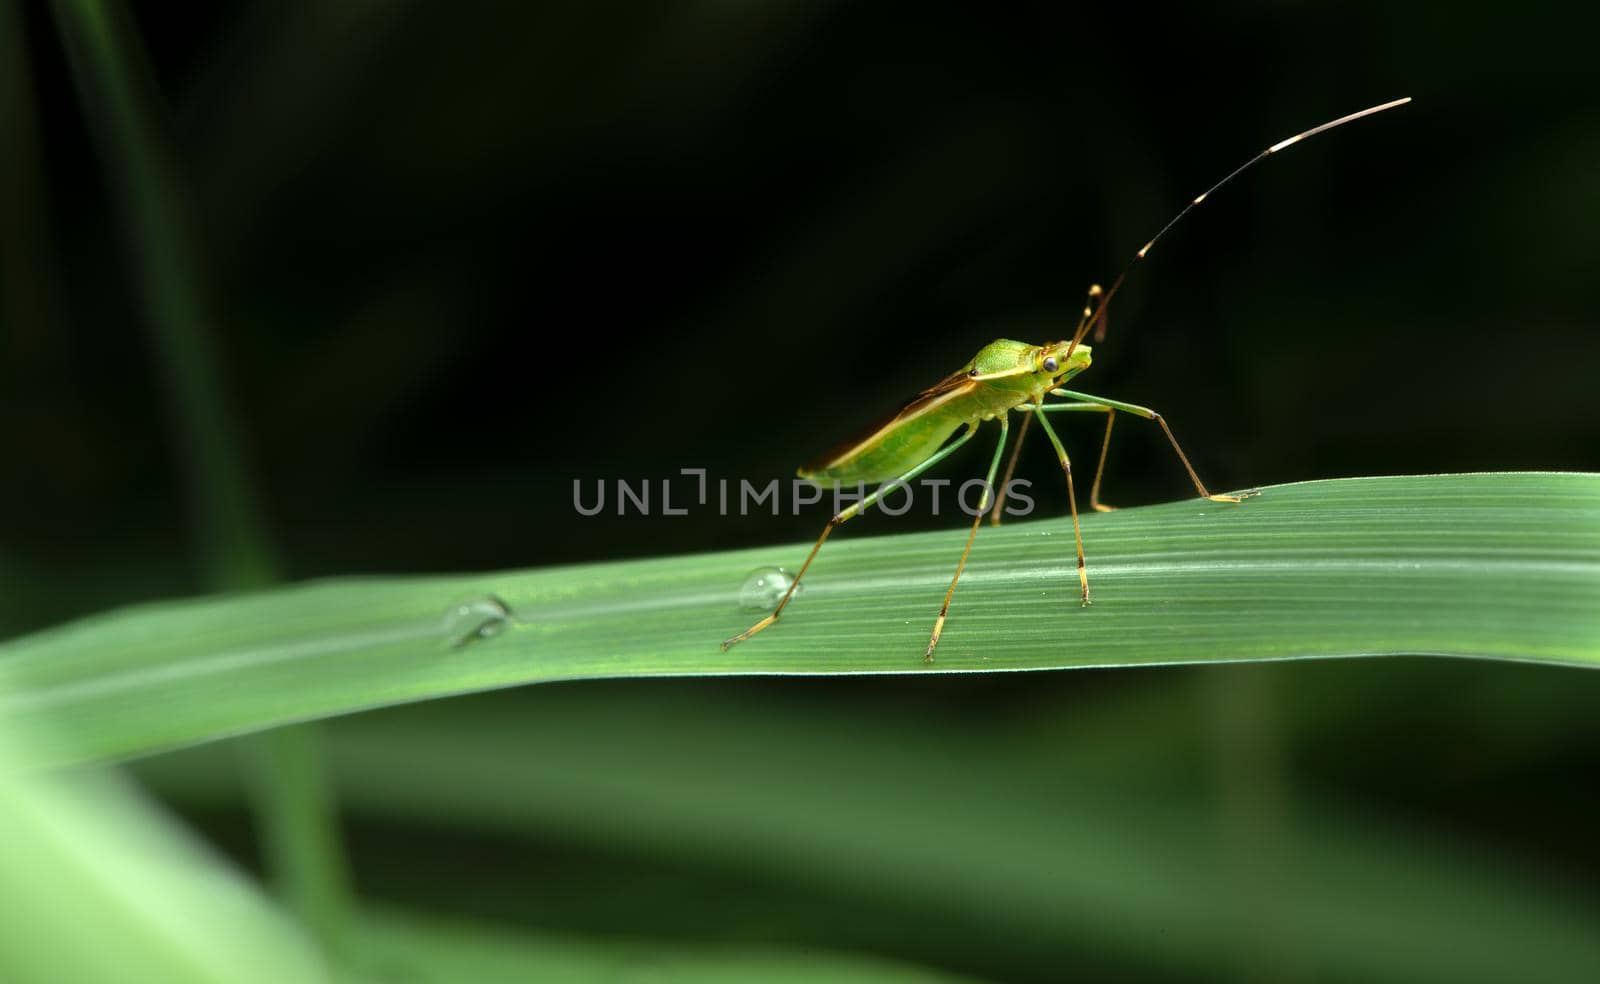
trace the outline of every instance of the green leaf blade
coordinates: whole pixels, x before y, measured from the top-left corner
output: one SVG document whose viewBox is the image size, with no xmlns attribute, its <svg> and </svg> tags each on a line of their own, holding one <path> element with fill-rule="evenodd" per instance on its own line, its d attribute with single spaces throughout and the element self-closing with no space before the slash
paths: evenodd
<svg viewBox="0 0 1600 984">
<path fill-rule="evenodd" d="M 628 676 L 988 671 L 1422 653 L 1600 666 L 1600 475 L 1514 473 L 1356 479 L 1278 486 L 1240 505 L 1188 501 L 1084 517 L 1094 605 L 1079 607 L 1070 523 L 1060 517 L 981 529 L 934 665 L 920 657 L 965 536 L 965 529 L 872 538 L 848 535 L 888 524 L 876 516 L 846 528 L 818 557 L 801 596 L 778 625 L 723 654 L 718 643 L 760 616 L 738 609 L 739 589 L 750 570 L 775 565 L 798 567 L 805 545 L 477 576 L 331 580 L 227 599 L 168 603 L 94 617 L 0 647 L 0 713 L 55 722 L 61 761 L 127 756 L 285 723 L 450 694 L 552 680 Z M 508 601 L 523 624 L 454 649 L 442 621 L 452 601 L 492 593 Z"/>
</svg>

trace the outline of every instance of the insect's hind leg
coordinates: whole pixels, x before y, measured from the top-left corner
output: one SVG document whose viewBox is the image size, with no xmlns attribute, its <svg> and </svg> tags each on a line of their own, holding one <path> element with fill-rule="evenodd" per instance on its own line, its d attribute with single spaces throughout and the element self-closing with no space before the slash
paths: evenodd
<svg viewBox="0 0 1600 984">
<path fill-rule="evenodd" d="M 977 428 L 977 423 L 969 423 L 966 430 L 954 440 L 905 473 L 881 485 L 866 497 L 834 515 L 825 526 L 793 580 L 773 611 L 746 630 L 722 642 L 721 649 L 724 653 L 733 646 L 748 639 L 778 621 L 824 542 L 836 527 L 860 514 L 880 499 L 887 491 L 898 483 L 908 482 L 945 458 L 971 439 Z"/>
<path fill-rule="evenodd" d="M 1162 415 L 1150 408 L 1083 393 L 1062 389 L 1050 390 L 1051 395 L 1067 398 L 1083 404 L 1097 404 L 1114 411 L 1119 410 L 1131 413 L 1158 423 L 1196 489 L 1200 497 L 1219 502 L 1237 503 L 1246 498 L 1259 494 L 1259 490 L 1252 489 L 1236 495 L 1211 493 L 1199 477 Z M 1073 404 L 1058 404 L 1044 407 L 1045 410 L 1069 407 Z M 1109 443 L 1110 425 L 1108 421 L 1106 439 Z M 1106 447 L 1102 447 L 1102 467 Z"/>
<path fill-rule="evenodd" d="M 941 635 L 956 586 L 967 563 L 977 530 L 988 508 L 988 498 L 995 490 L 994 481 L 1000 460 L 1008 437 L 1008 415 L 1002 415 L 998 418 L 1000 425 L 1000 436 L 985 481 L 984 491 L 974 517 L 964 549 L 936 620 L 924 657 L 925 662 L 933 662 L 933 654 Z"/>
</svg>

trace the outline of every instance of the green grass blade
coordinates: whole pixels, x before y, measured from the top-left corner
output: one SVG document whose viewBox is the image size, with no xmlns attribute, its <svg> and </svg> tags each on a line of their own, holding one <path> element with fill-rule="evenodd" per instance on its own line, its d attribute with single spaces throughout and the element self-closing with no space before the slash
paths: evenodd
<svg viewBox="0 0 1600 984">
<path fill-rule="evenodd" d="M 156 82 L 135 24 L 120 0 L 57 0 L 57 22 L 127 228 L 156 355 L 164 373 L 175 444 L 188 467 L 196 540 L 210 586 L 224 591 L 264 586 L 276 580 L 275 564 L 212 343 L 216 323 L 194 241 L 176 152 L 163 125 Z M 335 942 L 343 929 L 349 886 L 330 793 L 322 782 L 316 730 L 310 725 L 297 732 L 281 731 L 262 737 L 251 758 L 259 773 L 258 814 L 269 865 L 287 898 L 328 943 Z"/>
<path fill-rule="evenodd" d="M 1096 604 L 1079 608 L 1069 525 L 1060 519 L 1015 524 L 981 534 L 933 668 L 920 661 L 930 625 L 966 531 L 840 539 L 822 552 L 802 597 L 780 625 L 725 654 L 717 644 L 755 617 L 737 607 L 745 574 L 762 565 L 799 563 L 802 545 L 494 575 L 322 581 L 244 597 L 159 604 L 97 616 L 0 647 L 0 713 L 58 724 L 51 762 L 123 757 L 300 720 L 449 694 L 561 679 L 655 675 L 984 671 L 1415 653 L 1600 666 L 1600 476 L 1569 474 L 1479 474 L 1324 481 L 1277 487 L 1240 506 L 1188 501 L 1089 517 L 1084 526 Z M 453 601 L 492 592 L 507 600 L 524 622 L 495 637 L 452 649 L 442 618 Z"/>
<path fill-rule="evenodd" d="M 191 503 L 210 582 L 232 588 L 270 583 L 276 565 L 266 540 L 258 503 L 250 487 L 242 449 L 217 366 L 213 335 L 216 319 L 205 292 L 176 153 L 165 134 L 153 72 L 127 9 L 120 0 L 55 0 L 56 21 L 125 229 L 157 361 L 163 371 L 175 441 L 190 473 Z"/>
<path fill-rule="evenodd" d="M 235 765 L 245 764 L 252 779 L 254 821 L 267 874 L 279 896 L 317 934 L 322 943 L 337 952 L 346 939 L 352 915 L 352 879 L 341 836 L 333 785 L 327 774 L 320 724 L 304 724 L 257 734 L 237 748 Z"/>
</svg>

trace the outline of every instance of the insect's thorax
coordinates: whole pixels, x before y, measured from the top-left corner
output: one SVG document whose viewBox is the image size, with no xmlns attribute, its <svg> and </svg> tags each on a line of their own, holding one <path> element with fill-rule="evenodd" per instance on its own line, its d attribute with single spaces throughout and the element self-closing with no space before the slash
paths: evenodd
<svg viewBox="0 0 1600 984">
<path fill-rule="evenodd" d="M 977 354 L 967 369 L 975 385 L 960 399 L 962 415 L 968 420 L 979 420 L 1001 415 L 1022 404 L 1036 402 L 1048 391 L 1080 373 L 1091 364 L 1090 347 L 1080 344 L 1075 348 L 1065 342 L 1036 345 L 1003 339 L 991 343 Z"/>
</svg>

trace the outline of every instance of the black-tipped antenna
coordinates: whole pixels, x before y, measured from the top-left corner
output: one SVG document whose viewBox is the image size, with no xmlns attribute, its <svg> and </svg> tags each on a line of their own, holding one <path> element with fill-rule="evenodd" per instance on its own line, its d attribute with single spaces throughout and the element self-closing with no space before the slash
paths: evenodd
<svg viewBox="0 0 1600 984">
<path fill-rule="evenodd" d="M 1092 314 L 1081 321 L 1063 362 L 1065 364 L 1090 329 L 1102 324 L 1109 302 L 1120 288 L 1128 275 L 1146 256 L 1153 246 L 1192 210 L 1239 175 L 1260 161 L 1296 143 L 1347 123 L 1409 103 L 1411 98 L 1405 97 L 1356 112 L 1322 124 L 1274 144 L 1235 169 L 1194 199 L 1180 211 L 1151 239 L 1138 252 L 1101 297 Z M 1096 334 L 1096 343 L 1102 339 L 1103 329 Z"/>
</svg>

